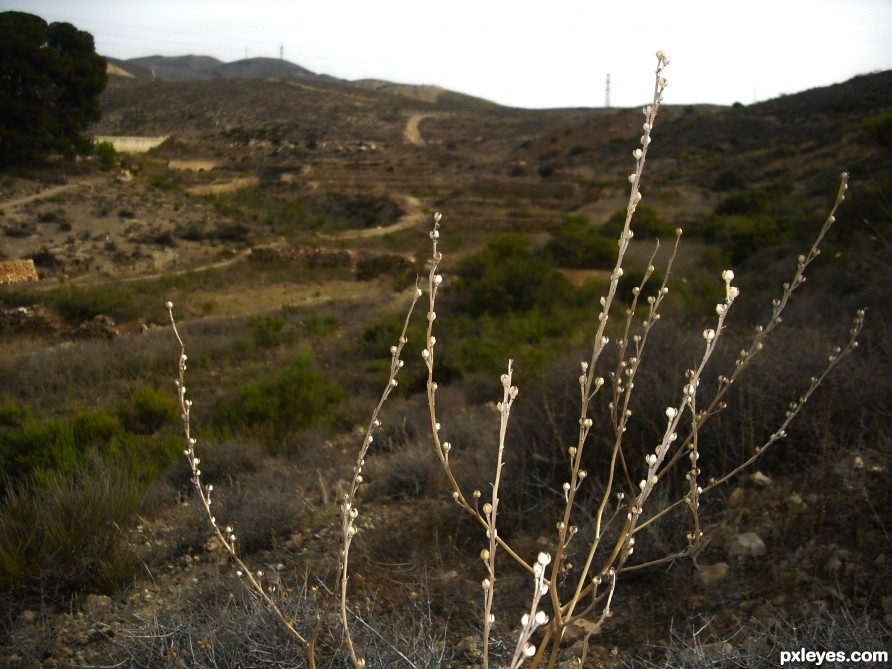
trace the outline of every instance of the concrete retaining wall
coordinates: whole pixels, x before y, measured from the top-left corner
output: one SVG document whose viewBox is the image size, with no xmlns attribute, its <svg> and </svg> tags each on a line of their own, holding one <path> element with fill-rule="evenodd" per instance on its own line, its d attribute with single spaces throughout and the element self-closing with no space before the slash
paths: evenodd
<svg viewBox="0 0 892 669">
<path fill-rule="evenodd" d="M 98 143 L 106 142 L 111 143 L 117 152 L 130 153 L 141 153 L 146 152 L 160 145 L 168 139 L 169 135 L 154 137 L 118 136 L 97 136 L 93 139 Z"/>
<path fill-rule="evenodd" d="M 168 167 L 175 170 L 198 171 L 208 171 L 214 169 L 218 163 L 208 160 L 170 160 L 168 163 Z"/>
<path fill-rule="evenodd" d="M 253 187 L 259 185 L 259 178 L 255 177 L 244 177 L 234 179 L 230 182 L 210 184 L 210 185 L 192 187 L 187 190 L 188 194 L 206 196 L 230 192 L 244 188 Z"/>
</svg>

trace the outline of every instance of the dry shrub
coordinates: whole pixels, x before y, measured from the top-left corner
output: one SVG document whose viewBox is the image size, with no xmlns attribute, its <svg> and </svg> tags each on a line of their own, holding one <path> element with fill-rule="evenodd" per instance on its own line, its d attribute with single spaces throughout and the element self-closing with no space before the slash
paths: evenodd
<svg viewBox="0 0 892 669">
<path fill-rule="evenodd" d="M 25 483 L 9 488 L 0 511 L 0 595 L 4 598 L 29 599 L 38 595 L 60 603 L 76 592 L 110 592 L 130 581 L 136 572 L 137 559 L 125 530 L 133 524 L 141 503 L 143 488 L 123 468 L 113 468 L 92 456 L 71 475 L 58 474 L 47 477 L 41 485 Z"/>
</svg>

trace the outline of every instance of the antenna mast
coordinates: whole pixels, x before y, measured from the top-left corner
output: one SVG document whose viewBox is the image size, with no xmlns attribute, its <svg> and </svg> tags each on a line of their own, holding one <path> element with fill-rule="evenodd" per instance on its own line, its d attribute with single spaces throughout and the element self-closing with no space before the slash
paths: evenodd
<svg viewBox="0 0 892 669">
<path fill-rule="evenodd" d="M 611 104 L 610 103 L 610 76 L 609 72 L 606 76 L 605 100 L 605 108 L 610 108 Z"/>
</svg>

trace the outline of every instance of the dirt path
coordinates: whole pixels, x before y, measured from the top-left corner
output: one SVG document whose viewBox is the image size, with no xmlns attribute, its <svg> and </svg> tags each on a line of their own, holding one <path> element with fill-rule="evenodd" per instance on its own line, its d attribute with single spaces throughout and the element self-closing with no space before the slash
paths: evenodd
<svg viewBox="0 0 892 669">
<path fill-rule="evenodd" d="M 73 189 L 89 185 L 96 183 L 97 179 L 92 178 L 84 180 L 52 187 L 43 190 L 37 193 L 31 195 L 0 202 L 0 208 L 7 210 L 15 209 L 36 200 L 48 198 Z"/>
<path fill-rule="evenodd" d="M 228 259 L 207 264 L 193 266 L 183 269 L 145 274 L 114 275 L 112 279 L 103 276 L 98 278 L 95 274 L 87 274 L 69 279 L 67 283 L 81 287 L 108 284 L 110 280 L 116 283 L 124 283 L 140 281 L 154 281 L 167 277 L 205 271 L 229 266 L 246 259 L 251 255 L 251 249 L 247 249 Z M 47 283 L 42 287 L 51 288 L 54 284 Z"/>
<path fill-rule="evenodd" d="M 412 114 L 407 120 L 404 132 L 405 141 L 410 144 L 418 146 L 424 146 L 425 142 L 420 132 L 419 126 L 420 122 L 426 118 L 433 116 L 432 114 L 425 114 L 420 113 L 416 114 Z"/>
<path fill-rule="evenodd" d="M 383 288 L 379 281 L 364 282 L 353 279 L 327 281 L 323 284 L 276 284 L 260 286 L 247 286 L 239 290 L 215 291 L 211 289 L 197 289 L 190 292 L 189 300 L 194 303 L 212 302 L 214 306 L 212 318 L 262 314 L 281 309 L 286 305 L 290 307 L 315 308 L 320 306 L 342 310 L 355 316 L 356 308 L 349 305 L 357 305 L 374 310 L 404 304 L 409 285 L 403 292 Z"/>
<path fill-rule="evenodd" d="M 349 230 L 331 235 L 319 235 L 323 238 L 340 240 L 360 239 L 380 236 L 411 228 L 426 219 L 427 215 L 423 210 L 420 201 L 414 197 L 409 195 L 393 196 L 400 200 L 406 212 L 403 216 L 394 223 L 388 226 L 365 229 Z"/>
</svg>

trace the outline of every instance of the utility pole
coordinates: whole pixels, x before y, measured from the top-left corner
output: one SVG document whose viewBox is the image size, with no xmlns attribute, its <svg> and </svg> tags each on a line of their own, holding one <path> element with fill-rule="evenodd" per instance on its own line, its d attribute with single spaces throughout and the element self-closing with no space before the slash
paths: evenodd
<svg viewBox="0 0 892 669">
<path fill-rule="evenodd" d="M 606 76 L 605 100 L 605 108 L 610 108 L 610 76 L 609 72 Z"/>
</svg>

